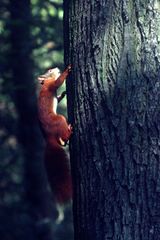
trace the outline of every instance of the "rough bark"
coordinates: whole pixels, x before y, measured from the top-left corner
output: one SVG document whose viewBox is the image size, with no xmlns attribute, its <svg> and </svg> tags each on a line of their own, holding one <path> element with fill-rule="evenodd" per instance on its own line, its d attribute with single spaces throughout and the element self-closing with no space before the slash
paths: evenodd
<svg viewBox="0 0 160 240">
<path fill-rule="evenodd" d="M 75 240 L 116 240 L 120 239 L 129 240 L 152 240 L 160 239 L 160 158 L 160 50 L 160 2 L 155 0 L 127 0 L 95 1 L 76 0 L 74 1 L 65 1 L 65 28 L 66 32 L 65 39 L 65 49 L 66 63 L 71 62 L 73 66 L 72 76 L 67 83 L 68 95 L 68 107 L 69 117 L 74 127 L 74 132 L 71 145 L 71 157 L 74 191 L 73 203 L 75 235 Z"/>
</svg>

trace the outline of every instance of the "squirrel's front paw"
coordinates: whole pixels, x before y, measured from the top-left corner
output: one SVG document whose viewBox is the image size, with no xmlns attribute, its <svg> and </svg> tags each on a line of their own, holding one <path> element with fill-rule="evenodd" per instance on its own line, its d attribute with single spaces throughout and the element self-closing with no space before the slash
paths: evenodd
<svg viewBox="0 0 160 240">
<path fill-rule="evenodd" d="M 69 124 L 68 127 L 69 132 L 72 133 L 73 133 L 73 128 L 71 124 Z"/>
<path fill-rule="evenodd" d="M 70 72 L 72 68 L 71 64 L 70 65 L 69 64 L 67 68 L 68 72 Z"/>
</svg>

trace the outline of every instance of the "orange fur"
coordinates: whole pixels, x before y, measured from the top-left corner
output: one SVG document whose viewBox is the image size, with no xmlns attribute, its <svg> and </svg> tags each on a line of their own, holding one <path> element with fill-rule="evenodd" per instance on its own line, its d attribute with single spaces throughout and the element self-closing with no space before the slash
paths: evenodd
<svg viewBox="0 0 160 240">
<path fill-rule="evenodd" d="M 64 203 L 71 199 L 72 195 L 71 178 L 69 166 L 68 157 L 64 149 L 61 144 L 68 141 L 72 133 L 72 128 L 70 124 L 68 124 L 64 116 L 58 115 L 54 110 L 53 112 L 54 106 L 53 98 L 57 98 L 56 94 L 57 90 L 62 84 L 69 73 L 71 68 L 69 65 L 68 67 L 57 79 L 54 73 L 54 69 L 49 70 L 47 73 L 39 77 L 39 79 L 43 85 L 42 86 L 40 92 L 38 101 L 39 117 L 41 128 L 46 141 L 45 160 L 45 164 L 50 185 L 55 197 L 59 203 Z"/>
</svg>

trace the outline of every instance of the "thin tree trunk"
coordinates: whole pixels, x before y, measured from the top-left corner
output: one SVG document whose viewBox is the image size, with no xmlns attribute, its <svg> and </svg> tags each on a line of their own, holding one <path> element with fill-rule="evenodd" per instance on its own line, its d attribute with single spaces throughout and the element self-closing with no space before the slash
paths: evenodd
<svg viewBox="0 0 160 240">
<path fill-rule="evenodd" d="M 139 0 L 83 1 L 76 0 L 74 1 L 65 1 L 65 29 L 69 31 L 65 36 L 65 49 L 66 63 L 71 62 L 73 68 L 72 75 L 67 84 L 69 117 L 74 127 L 74 132 L 71 145 L 71 157 L 74 191 L 74 216 L 75 240 L 116 240 L 120 239 L 127 240 L 155 240 L 160 239 L 160 134 L 160 36 L 160 2 L 156 0 L 145 1 Z"/>
<path fill-rule="evenodd" d="M 10 25 L 11 34 L 11 61 L 13 81 L 13 99 L 14 99 L 18 114 L 18 138 L 23 148 L 24 157 L 25 163 L 24 167 L 25 179 L 26 196 L 29 206 L 29 213 L 33 219 L 34 225 L 32 226 L 34 231 L 37 230 L 38 238 L 48 240 L 53 239 L 52 234 L 51 226 L 50 216 L 51 218 L 51 209 L 49 195 L 47 189 L 47 183 L 43 163 L 43 142 L 40 133 L 37 115 L 36 98 L 36 90 L 33 77 L 33 62 L 31 58 L 31 52 L 32 50 L 31 45 L 30 26 L 31 22 L 30 5 L 30 0 L 10 0 L 11 26 Z"/>
</svg>

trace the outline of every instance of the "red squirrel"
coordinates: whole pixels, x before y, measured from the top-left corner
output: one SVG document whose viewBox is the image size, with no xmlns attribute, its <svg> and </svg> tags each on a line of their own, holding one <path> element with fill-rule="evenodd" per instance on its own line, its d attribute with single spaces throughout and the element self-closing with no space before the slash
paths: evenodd
<svg viewBox="0 0 160 240">
<path fill-rule="evenodd" d="M 49 69 L 45 74 L 39 76 L 38 79 L 42 85 L 39 95 L 38 101 L 38 105 L 39 119 L 42 132 L 46 141 L 45 158 L 45 163 L 48 179 L 56 200 L 59 204 L 65 203 L 71 199 L 72 195 L 72 188 L 70 171 L 69 166 L 69 160 L 66 152 L 63 147 L 69 139 L 72 133 L 72 129 L 71 124 L 68 124 L 65 117 L 56 113 L 57 107 L 57 103 L 62 100 L 66 93 L 67 92 L 63 92 L 60 96 L 57 96 L 57 90 L 63 83 L 71 70 L 71 65 L 69 65 L 61 75 L 58 68 Z"/>
</svg>

